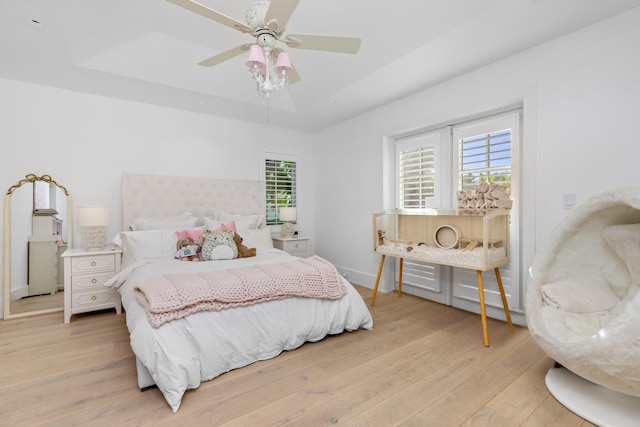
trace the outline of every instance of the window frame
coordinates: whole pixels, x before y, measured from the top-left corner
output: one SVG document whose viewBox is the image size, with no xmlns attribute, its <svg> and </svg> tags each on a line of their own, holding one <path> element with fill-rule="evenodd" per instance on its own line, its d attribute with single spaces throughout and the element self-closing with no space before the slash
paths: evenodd
<svg viewBox="0 0 640 427">
<path fill-rule="evenodd" d="M 274 226 L 278 227 L 284 222 L 279 220 L 279 207 L 294 207 L 299 208 L 298 190 L 299 186 L 299 173 L 300 163 L 296 155 L 266 151 L 261 151 L 261 168 L 262 178 L 265 184 L 265 224 L 268 226 Z M 278 198 L 277 193 L 277 186 L 275 190 L 270 189 L 270 181 L 268 178 L 268 161 L 293 163 L 294 167 L 294 175 L 291 180 L 291 191 L 289 200 L 284 203 L 280 203 L 282 198 Z"/>
</svg>

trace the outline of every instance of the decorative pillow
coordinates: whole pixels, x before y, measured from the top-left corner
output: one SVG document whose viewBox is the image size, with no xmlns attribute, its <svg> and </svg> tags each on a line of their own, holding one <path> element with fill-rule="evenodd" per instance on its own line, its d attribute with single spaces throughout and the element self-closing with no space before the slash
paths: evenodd
<svg viewBox="0 0 640 427">
<path fill-rule="evenodd" d="M 203 261 L 231 259 L 237 258 L 238 250 L 233 238 L 234 232 L 230 230 L 228 231 L 207 231 L 203 233 L 204 241 L 201 252 L 202 260 Z"/>
<path fill-rule="evenodd" d="M 231 221 L 235 221 L 237 229 L 257 229 L 261 227 L 263 220 L 263 216 L 259 215 L 245 215 L 231 214 L 224 212 L 217 212 L 215 220 L 224 222 Z"/>
<path fill-rule="evenodd" d="M 222 230 L 222 226 L 226 227 L 226 229 L 234 231 L 234 233 L 237 232 L 237 227 L 235 221 L 230 221 L 226 223 L 212 219 L 208 217 L 204 217 L 204 227 L 209 230 L 214 231 Z"/>
<path fill-rule="evenodd" d="M 196 227 L 198 228 L 183 229 L 175 232 L 176 236 L 176 241 L 186 238 L 191 238 L 197 245 L 202 245 L 203 241 L 203 233 L 206 229 L 203 227 Z"/>
<path fill-rule="evenodd" d="M 605 312 L 615 307 L 620 301 L 618 297 L 604 280 L 600 278 L 591 278 L 585 277 L 565 280 L 542 285 L 541 290 L 542 298 L 547 304 L 568 312 L 588 314 L 592 314 Z"/>
<path fill-rule="evenodd" d="M 176 250 L 177 239 L 174 230 L 149 230 L 145 231 L 136 231 L 120 232 L 118 236 L 123 250 L 123 255 L 122 260 L 123 268 L 143 258 L 168 256 L 172 258 Z"/>
<path fill-rule="evenodd" d="M 258 250 L 262 250 L 269 249 L 273 248 L 273 241 L 271 235 L 271 229 L 267 227 L 259 229 L 249 229 L 239 230 L 238 233 L 243 239 L 243 244 L 248 247 L 251 248 L 255 247 Z"/>
<path fill-rule="evenodd" d="M 640 224 L 622 224 L 610 226 L 603 230 L 602 235 L 603 238 L 622 260 L 627 267 L 631 277 L 631 281 L 635 284 L 640 284 Z"/>
<path fill-rule="evenodd" d="M 192 228 L 196 226 L 197 218 L 189 212 L 186 212 L 173 217 L 159 218 L 138 218 L 130 227 L 132 231 L 140 231 L 162 229 L 169 229 Z"/>
</svg>

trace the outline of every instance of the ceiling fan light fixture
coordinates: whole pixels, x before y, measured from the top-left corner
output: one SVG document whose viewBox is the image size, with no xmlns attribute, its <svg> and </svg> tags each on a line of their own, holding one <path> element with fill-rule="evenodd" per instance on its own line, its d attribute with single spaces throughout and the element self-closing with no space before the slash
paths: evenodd
<svg viewBox="0 0 640 427">
<path fill-rule="evenodd" d="M 284 87 L 288 82 L 288 76 L 292 73 L 293 69 L 289 56 L 286 52 L 280 51 L 275 59 L 275 66 L 273 62 L 275 55 L 270 45 L 251 45 L 248 59 L 246 63 L 256 83 L 258 100 L 263 100 L 269 97 L 271 93 Z"/>
</svg>

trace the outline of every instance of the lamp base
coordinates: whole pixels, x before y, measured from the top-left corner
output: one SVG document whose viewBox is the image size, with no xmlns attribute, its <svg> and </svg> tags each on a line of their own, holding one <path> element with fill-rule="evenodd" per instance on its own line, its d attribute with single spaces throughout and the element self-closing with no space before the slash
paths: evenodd
<svg viewBox="0 0 640 427">
<path fill-rule="evenodd" d="M 83 247 L 87 250 L 99 250 L 103 248 L 106 242 L 106 234 L 103 230 L 95 229 L 87 230 L 82 233 L 82 239 Z"/>
<path fill-rule="evenodd" d="M 295 228 L 293 224 L 289 222 L 286 222 L 281 225 L 281 236 L 286 238 L 290 238 L 294 236 L 293 235 Z"/>
</svg>

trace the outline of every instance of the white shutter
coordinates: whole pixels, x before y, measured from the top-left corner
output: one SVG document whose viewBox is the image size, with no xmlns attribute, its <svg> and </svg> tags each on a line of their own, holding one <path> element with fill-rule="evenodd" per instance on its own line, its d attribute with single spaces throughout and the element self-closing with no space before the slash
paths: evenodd
<svg viewBox="0 0 640 427">
<path fill-rule="evenodd" d="M 398 168 L 396 189 L 397 193 L 398 207 L 405 209 L 419 209 L 427 207 L 439 207 L 441 190 L 440 186 L 442 169 L 447 168 L 441 157 L 444 132 L 440 130 L 433 132 L 427 132 L 396 140 L 396 164 Z M 406 258 L 403 262 L 403 291 L 415 295 L 443 303 L 448 304 L 450 293 L 448 283 L 443 278 L 444 267 L 438 265 L 412 260 Z M 396 273 L 399 268 L 399 260 L 396 260 Z M 396 274 L 396 287 L 398 278 Z"/>
<path fill-rule="evenodd" d="M 263 153 L 264 177 L 265 182 L 266 212 L 266 225 L 274 225 L 283 223 L 279 219 L 279 207 L 297 207 L 297 161 L 296 157 L 275 153 Z"/>
<path fill-rule="evenodd" d="M 479 182 L 486 181 L 495 182 L 506 186 L 514 203 L 511 212 L 511 222 L 510 263 L 499 269 L 510 309 L 521 309 L 519 288 L 512 278 L 519 278 L 519 243 L 517 221 L 518 216 L 517 189 L 517 175 L 512 174 L 514 160 L 517 159 L 517 150 L 519 138 L 519 112 L 485 119 L 459 126 L 453 127 L 454 154 L 456 173 L 458 184 L 456 189 L 473 189 Z M 452 306 L 468 309 L 468 304 L 464 301 L 479 302 L 476 272 L 472 270 L 453 268 L 453 285 Z M 502 309 L 502 303 L 494 272 L 491 270 L 483 273 L 483 284 L 486 304 Z"/>
</svg>

